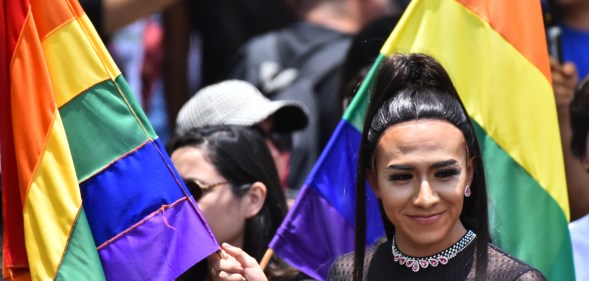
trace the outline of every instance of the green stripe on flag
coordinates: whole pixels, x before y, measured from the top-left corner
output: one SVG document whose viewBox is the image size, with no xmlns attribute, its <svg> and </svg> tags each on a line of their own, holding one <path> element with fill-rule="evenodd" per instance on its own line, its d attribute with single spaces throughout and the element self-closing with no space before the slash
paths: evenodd
<svg viewBox="0 0 589 281">
<path fill-rule="evenodd" d="M 499 247 L 542 271 L 549 280 L 574 280 L 573 263 L 569 260 L 572 256 L 570 236 L 568 230 L 568 223 L 562 210 L 555 200 L 483 130 L 477 123 L 473 121 L 483 154 L 487 182 L 489 202 L 490 232 L 494 243 Z"/>
<path fill-rule="evenodd" d="M 105 280 L 104 274 L 93 237 L 83 208 L 82 208 L 73 229 L 64 257 L 56 275 L 55 280 Z"/>
<path fill-rule="evenodd" d="M 123 75 L 119 75 L 115 80 L 116 85 L 118 86 L 131 108 L 131 109 L 144 129 L 151 139 L 155 139 L 158 137 L 147 118 L 139 104 L 136 100 L 131 89 L 128 84 Z"/>
<path fill-rule="evenodd" d="M 343 115 L 343 119 L 350 123 L 354 127 L 361 133 L 363 129 L 363 126 L 368 104 L 368 99 L 371 92 L 370 88 L 376 75 L 377 70 L 380 64 L 384 57 L 381 53 L 376 59 L 370 70 L 360 87 L 357 91 L 355 96 Z"/>
<path fill-rule="evenodd" d="M 83 181 L 94 174 L 119 157 L 133 150 L 150 138 L 157 137 L 136 101 L 122 76 L 118 76 L 115 83 L 121 88 L 122 96 L 112 80 L 108 80 L 94 86 L 78 96 L 60 108 L 60 110 L 79 181 Z M 133 109 L 136 117 L 130 113 L 129 107 Z"/>
</svg>

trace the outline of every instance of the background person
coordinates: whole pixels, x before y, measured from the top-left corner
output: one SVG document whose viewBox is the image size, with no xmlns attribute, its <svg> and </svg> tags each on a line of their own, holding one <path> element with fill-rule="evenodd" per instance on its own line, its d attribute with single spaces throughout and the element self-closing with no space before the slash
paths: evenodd
<svg viewBox="0 0 589 281">
<path fill-rule="evenodd" d="M 570 105 L 570 117 L 572 134 L 570 146 L 572 153 L 581 166 L 585 169 L 585 175 L 589 175 L 589 76 L 587 76 L 580 84 Z M 589 280 L 589 269 L 586 264 L 589 264 L 589 215 L 587 215 L 570 223 L 569 228 L 570 229 L 575 267 L 576 280 Z M 589 192 L 589 181 L 584 184 L 585 192 Z"/>
<path fill-rule="evenodd" d="M 238 80 L 228 80 L 205 87 L 195 94 L 180 110 L 176 123 L 177 132 L 181 133 L 192 128 L 214 125 L 226 124 L 253 127 L 263 135 L 272 155 L 278 171 L 281 185 L 287 188 L 287 179 L 289 175 L 292 146 L 291 134 L 306 127 L 308 122 L 306 109 L 302 104 L 292 101 L 272 101 L 262 95 L 257 88 L 247 82 Z M 294 199 L 295 193 L 289 193 L 288 197 Z"/>
<path fill-rule="evenodd" d="M 345 110 L 355 95 L 362 82 L 366 76 L 380 53 L 380 50 L 396 25 L 400 18 L 400 14 L 386 15 L 378 18 L 365 25 L 352 39 L 351 45 L 347 52 L 341 68 L 341 83 L 339 87 L 340 97 L 340 102 Z"/>
<path fill-rule="evenodd" d="M 140 19 L 162 11 L 174 4 L 177 0 L 80 0 L 80 4 L 101 36 L 106 36 L 110 35 L 119 29 Z"/>
<path fill-rule="evenodd" d="M 589 0 L 544 0 L 543 5 L 545 16 L 545 24 L 549 30 L 556 28 L 561 31 L 559 37 L 548 37 L 549 46 L 558 46 L 558 48 L 550 48 L 550 62 L 553 85 L 557 108 L 565 167 L 569 199 L 571 222 L 589 214 L 589 189 L 586 188 L 589 181 L 589 174 L 585 173 L 582 166 L 573 153 L 570 146 L 572 134 L 570 120 L 569 108 L 575 89 L 578 85 L 579 77 L 583 77 L 588 74 L 589 68 L 589 20 Z"/>
<path fill-rule="evenodd" d="M 225 80 L 224 71 L 228 67 L 230 59 L 243 43 L 255 35 L 282 27 L 296 19 L 293 15 L 284 0 L 258 0 L 242 1 L 226 0 L 204 1 L 180 0 L 167 10 L 163 17 L 165 38 L 164 51 L 164 77 L 167 107 L 170 123 L 170 130 L 174 130 L 174 122 L 182 105 L 190 98 L 191 94 L 206 86 Z M 193 57 L 198 57 L 198 61 L 191 61 Z"/>
<path fill-rule="evenodd" d="M 218 243 L 229 243 L 241 248 L 259 262 L 267 249 L 269 243 L 287 212 L 287 206 L 270 153 L 261 136 L 251 129 L 238 126 L 213 126 L 188 130 L 173 138 L 166 148 L 173 162 L 210 226 Z M 271 278 L 279 278 L 287 276 L 296 275 L 296 271 L 290 270 L 278 258 L 274 258 L 265 273 Z M 206 280 L 209 271 L 206 260 L 196 265 L 180 277 L 179 280 Z"/>
<path fill-rule="evenodd" d="M 280 29 L 259 35 L 250 40 L 238 51 L 230 65 L 227 77 L 245 80 L 253 84 L 272 100 L 295 100 L 304 104 L 309 110 L 309 125 L 303 130 L 294 134 L 294 151 L 291 163 L 291 173 L 287 185 L 297 189 L 301 187 L 340 120 L 343 112 L 339 101 L 340 69 L 351 41 L 351 37 L 367 23 L 376 18 L 391 11 L 392 2 L 388 0 L 300 0 L 290 2 L 300 20 Z"/>
<path fill-rule="evenodd" d="M 574 63 L 569 63 L 559 64 L 554 58 L 550 58 L 551 71 L 559 124 L 567 184 L 568 195 L 570 203 L 570 211 L 571 221 L 574 221 L 588 214 L 589 214 L 589 190 L 586 183 L 589 182 L 589 174 L 584 172 L 585 169 L 573 151 L 571 144 L 573 136 L 571 112 L 571 102 L 578 84 L 578 77 Z"/>
</svg>

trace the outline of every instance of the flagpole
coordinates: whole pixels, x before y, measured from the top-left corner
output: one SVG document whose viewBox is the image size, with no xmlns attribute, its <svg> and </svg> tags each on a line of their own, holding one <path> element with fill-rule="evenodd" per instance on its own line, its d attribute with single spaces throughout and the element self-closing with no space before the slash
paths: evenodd
<svg viewBox="0 0 589 281">
<path fill-rule="evenodd" d="M 265 270 L 270 261 L 272 256 L 273 256 L 274 252 L 272 248 L 268 248 L 263 257 L 260 263 L 260 266 L 262 270 Z"/>
</svg>

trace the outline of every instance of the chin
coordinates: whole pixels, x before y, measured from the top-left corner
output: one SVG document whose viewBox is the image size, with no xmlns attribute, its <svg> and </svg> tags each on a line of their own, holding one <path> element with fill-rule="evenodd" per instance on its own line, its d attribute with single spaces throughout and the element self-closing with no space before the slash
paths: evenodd
<svg viewBox="0 0 589 281">
<path fill-rule="evenodd" d="M 438 243 L 443 240 L 445 236 L 443 232 L 438 229 L 439 230 L 437 230 L 418 232 L 414 234 L 409 237 L 415 244 L 422 245 L 433 245 Z"/>
</svg>

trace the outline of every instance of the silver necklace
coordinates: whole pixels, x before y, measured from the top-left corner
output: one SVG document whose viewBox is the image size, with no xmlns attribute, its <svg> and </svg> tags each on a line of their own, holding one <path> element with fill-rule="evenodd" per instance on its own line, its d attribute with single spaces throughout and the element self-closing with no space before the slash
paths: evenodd
<svg viewBox="0 0 589 281">
<path fill-rule="evenodd" d="M 414 257 L 408 256 L 400 252 L 397 247 L 395 240 L 395 236 L 393 236 L 392 243 L 392 250 L 394 261 L 401 265 L 405 265 L 407 268 L 411 268 L 413 272 L 418 272 L 422 268 L 432 267 L 436 267 L 440 264 L 444 265 L 448 263 L 448 261 L 454 257 L 468 246 L 475 238 L 476 234 L 469 229 L 468 232 L 456 243 L 451 247 L 437 254 L 427 257 Z"/>
</svg>

